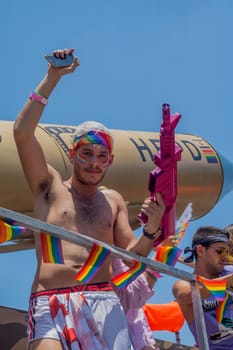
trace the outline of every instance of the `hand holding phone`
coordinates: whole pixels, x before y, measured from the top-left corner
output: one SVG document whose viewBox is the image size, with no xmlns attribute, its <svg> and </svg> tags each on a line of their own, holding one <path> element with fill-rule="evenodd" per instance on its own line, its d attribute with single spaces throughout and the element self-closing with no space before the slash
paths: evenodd
<svg viewBox="0 0 233 350">
<path fill-rule="evenodd" d="M 72 54 L 66 54 L 64 58 L 58 57 L 52 54 L 48 54 L 44 56 L 46 57 L 45 58 L 52 66 L 57 67 L 65 67 L 69 66 L 73 63 L 74 57 L 74 55 Z"/>
</svg>

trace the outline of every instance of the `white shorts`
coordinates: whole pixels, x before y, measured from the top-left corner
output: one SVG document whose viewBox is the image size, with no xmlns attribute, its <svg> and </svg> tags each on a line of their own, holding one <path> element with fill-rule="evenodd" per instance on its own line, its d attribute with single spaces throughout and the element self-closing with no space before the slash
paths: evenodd
<svg viewBox="0 0 233 350">
<path fill-rule="evenodd" d="M 118 298 L 115 293 L 110 292 L 82 292 L 89 305 L 91 309 L 99 330 L 105 341 L 109 350 L 133 350 L 133 347 L 130 338 L 128 330 L 128 325 L 126 317 L 123 309 Z"/>
<path fill-rule="evenodd" d="M 30 300 L 30 305 L 28 327 L 28 342 L 38 339 L 47 338 L 59 340 L 62 344 L 64 349 L 68 349 L 66 344 L 67 339 L 63 340 L 64 328 L 68 325 L 71 330 L 71 339 L 73 328 L 77 336 L 77 341 L 72 342 L 72 349 L 76 349 L 95 350 L 99 349 L 104 350 L 133 350 L 129 336 L 126 317 L 118 298 L 114 292 L 104 291 L 91 291 L 73 292 L 73 287 L 71 287 L 71 292 L 67 294 L 67 289 L 65 294 L 59 293 L 51 294 L 51 290 L 40 293 L 33 295 Z M 54 317 L 54 312 L 51 308 L 51 300 L 59 301 L 59 310 L 65 311 L 65 318 L 69 317 L 69 320 L 64 321 L 64 313 L 60 312 L 59 317 Z M 80 343 L 82 347 L 76 345 Z"/>
</svg>

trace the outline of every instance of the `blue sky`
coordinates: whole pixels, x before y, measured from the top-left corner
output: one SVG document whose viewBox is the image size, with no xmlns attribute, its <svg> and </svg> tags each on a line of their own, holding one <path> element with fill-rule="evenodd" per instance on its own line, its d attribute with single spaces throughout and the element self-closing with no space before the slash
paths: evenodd
<svg viewBox="0 0 233 350">
<path fill-rule="evenodd" d="M 233 23 L 232 19 L 233 9 L 233 0 L 120 0 L 116 1 L 108 0 L 70 0 L 70 2 L 45 0 L 38 2 L 10 0 L 1 4 L 1 19 L 0 23 L 2 54 L 0 58 L 1 66 L 1 120 L 14 120 L 28 96 L 46 72 L 47 64 L 43 56 L 56 48 L 75 47 L 81 65 L 75 74 L 65 77 L 52 95 L 41 121 L 45 123 L 66 124 L 74 125 L 86 120 L 99 120 L 113 129 L 152 131 L 159 131 L 161 119 L 161 105 L 165 102 L 170 103 L 172 112 L 178 111 L 183 115 L 177 128 L 176 133 L 190 133 L 204 138 L 228 159 L 233 161 L 232 114 L 232 90 L 233 72 L 232 68 L 233 56 L 232 41 Z M 26 309 L 35 267 L 34 250 L 25 252 L 1 255 L 0 274 L 4 283 L 0 292 L 0 305 Z M 222 227 L 233 222 L 232 211 L 233 195 L 231 192 L 204 217 L 191 223 L 182 242 L 183 247 L 190 243 L 193 231 L 200 225 L 214 225 Z M 156 284 L 155 295 L 149 302 L 164 303 L 172 300 L 171 287 L 173 278 L 164 277 Z M 181 332 L 181 342 L 193 346 L 194 341 L 185 325 Z M 156 337 L 173 341 L 175 338 L 174 334 L 166 332 L 155 332 Z"/>
</svg>

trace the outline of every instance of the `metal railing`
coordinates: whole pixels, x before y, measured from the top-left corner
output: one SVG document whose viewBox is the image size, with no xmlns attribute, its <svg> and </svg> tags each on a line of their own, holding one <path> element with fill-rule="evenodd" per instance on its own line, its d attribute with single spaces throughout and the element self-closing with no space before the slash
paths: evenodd
<svg viewBox="0 0 233 350">
<path fill-rule="evenodd" d="M 146 257 L 144 257 L 115 246 L 107 244 L 103 242 L 84 235 L 85 234 L 70 231 L 58 226 L 50 224 L 17 212 L 4 208 L 0 207 L 0 217 L 3 219 L 10 219 L 35 232 L 36 233 L 44 232 L 56 238 L 68 241 L 72 243 L 91 248 L 94 242 L 95 243 L 109 250 L 111 254 L 126 261 L 131 262 L 137 260 L 147 265 L 150 269 L 162 273 L 184 280 L 190 281 L 192 289 L 192 299 L 198 339 L 199 348 L 202 350 L 209 350 L 206 328 L 199 289 L 198 283 L 196 279 L 196 275 L 188 272 L 156 261 Z"/>
</svg>

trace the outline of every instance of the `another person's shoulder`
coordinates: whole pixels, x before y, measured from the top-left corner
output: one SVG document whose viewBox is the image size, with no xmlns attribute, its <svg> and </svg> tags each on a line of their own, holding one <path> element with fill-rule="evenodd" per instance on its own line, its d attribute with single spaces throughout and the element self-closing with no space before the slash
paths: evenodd
<svg viewBox="0 0 233 350">
<path fill-rule="evenodd" d="M 191 288 L 190 283 L 187 281 L 183 280 L 179 280 L 175 282 L 172 287 L 172 290 L 175 297 L 178 298 L 183 295 L 190 292 Z"/>
<path fill-rule="evenodd" d="M 184 280 L 180 280 L 182 279 L 175 281 L 173 285 L 173 288 L 181 288 L 185 287 L 190 286 L 190 283 L 188 281 Z"/>
</svg>

